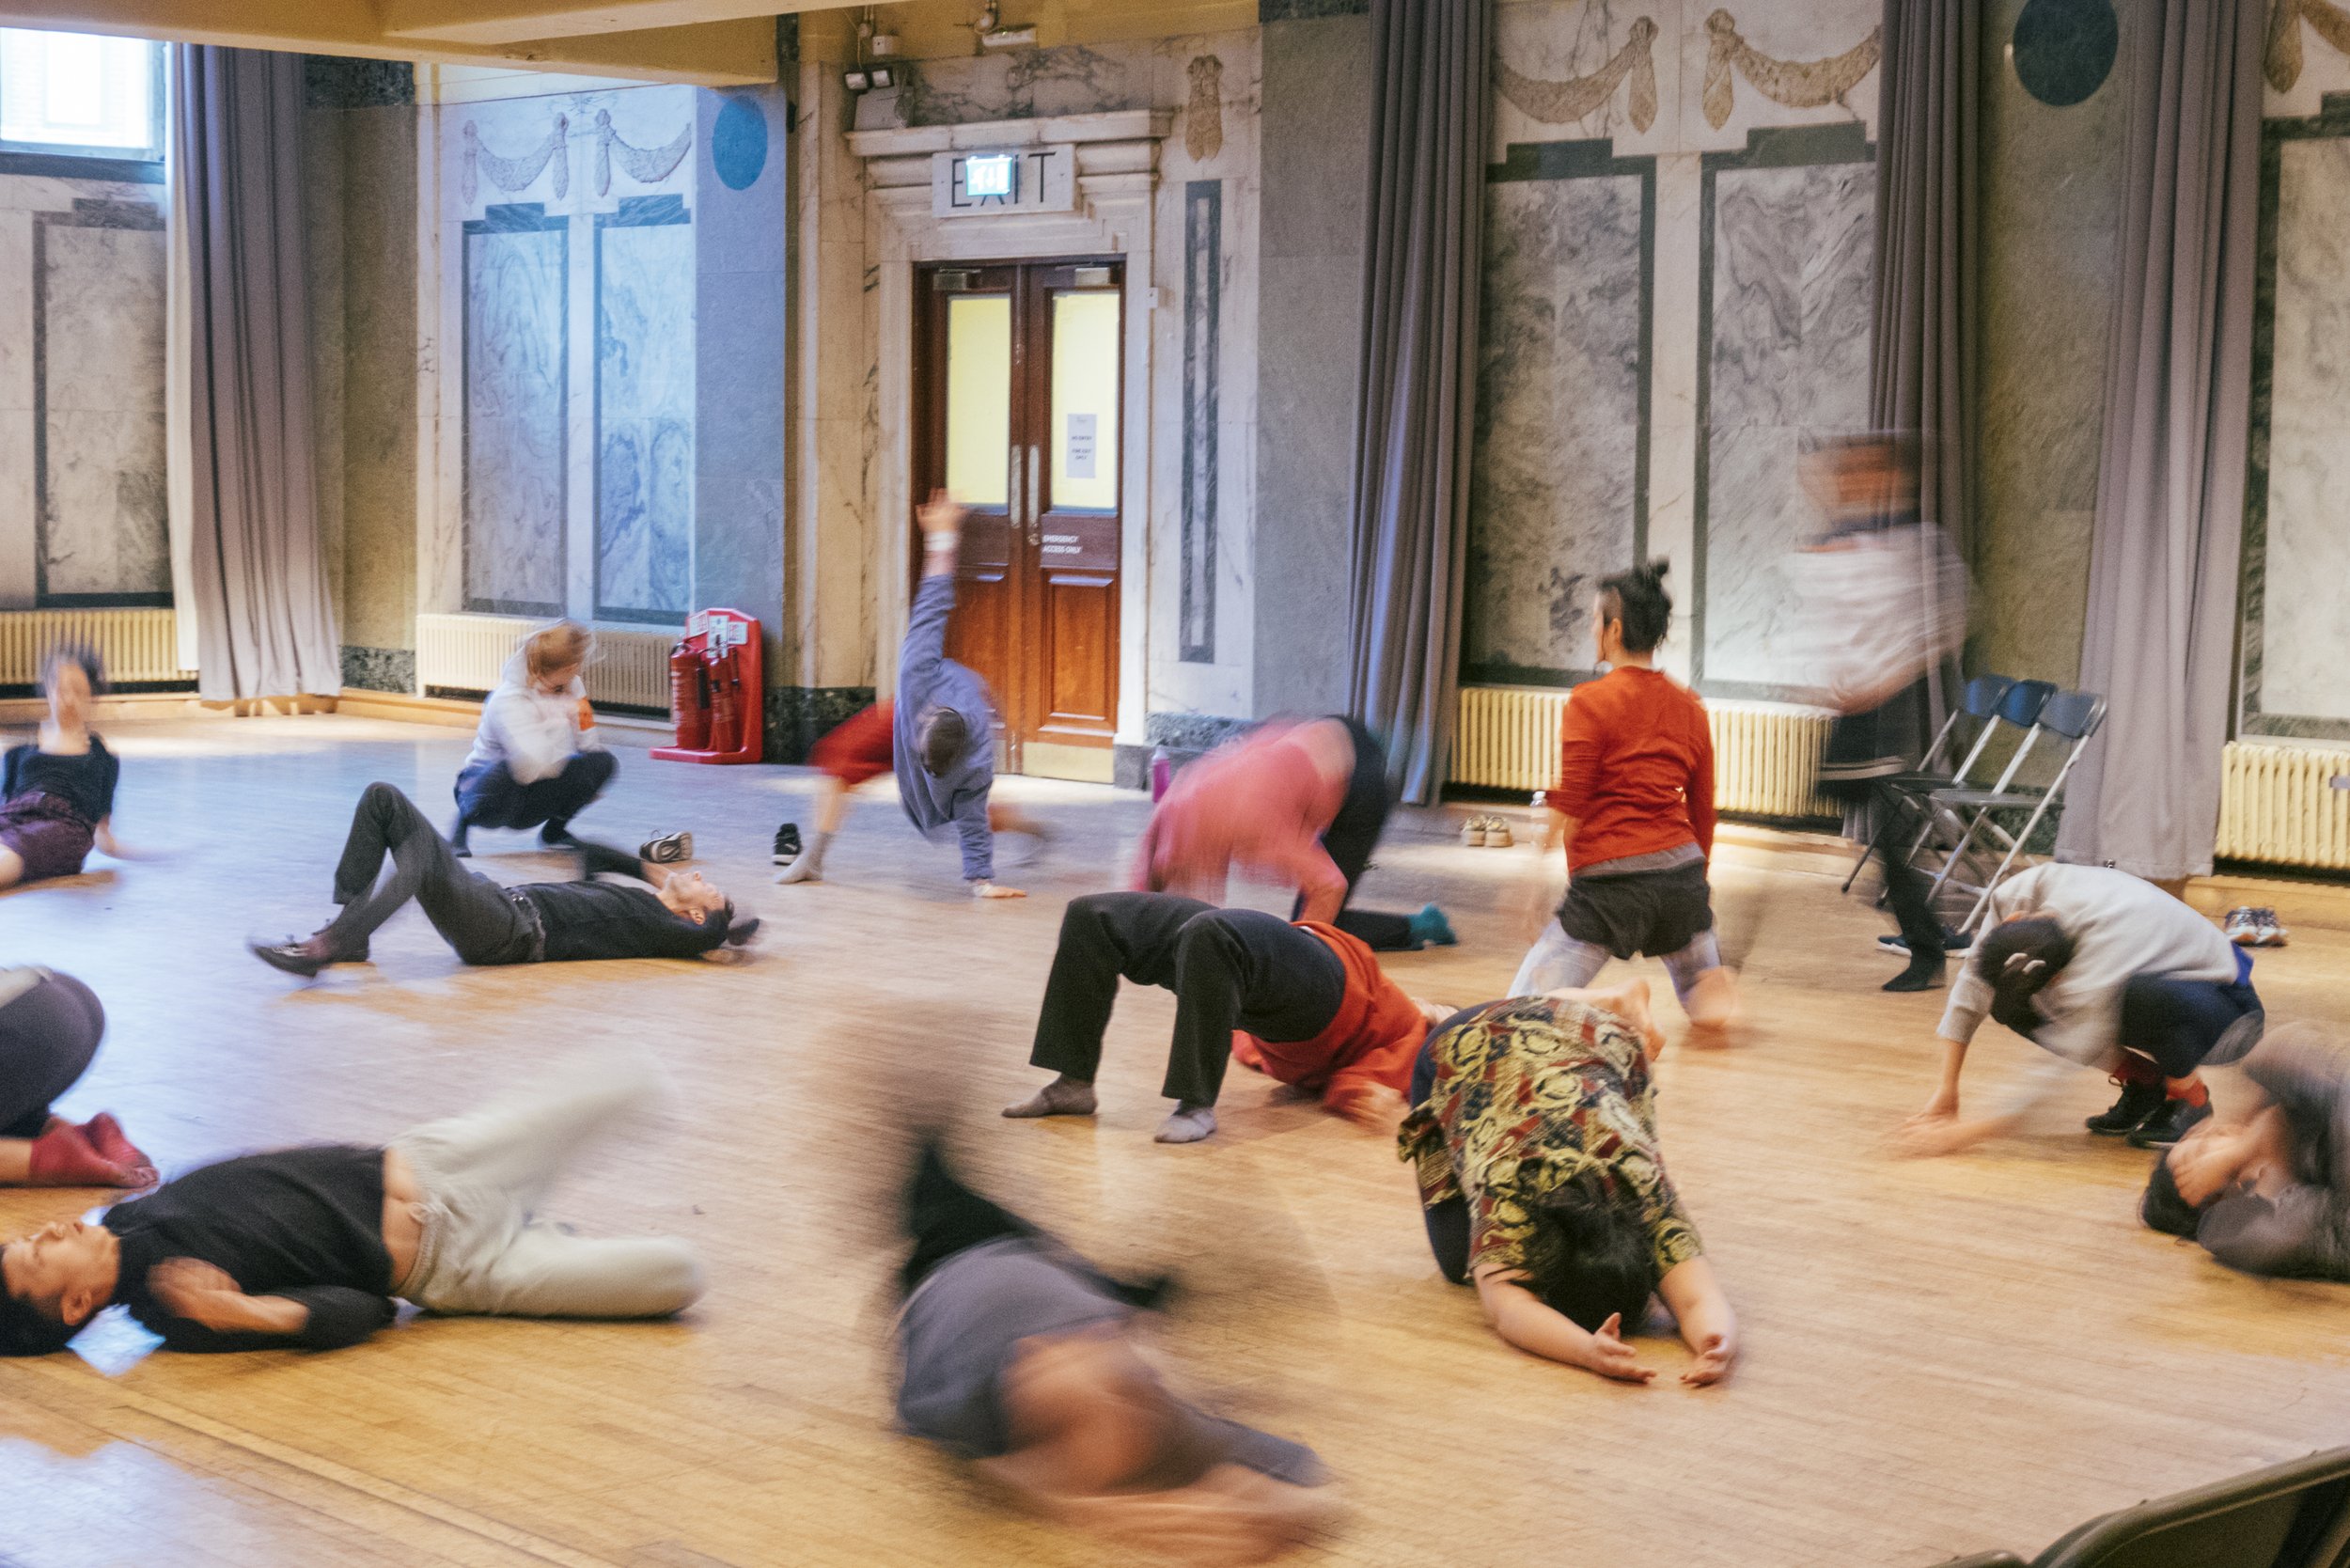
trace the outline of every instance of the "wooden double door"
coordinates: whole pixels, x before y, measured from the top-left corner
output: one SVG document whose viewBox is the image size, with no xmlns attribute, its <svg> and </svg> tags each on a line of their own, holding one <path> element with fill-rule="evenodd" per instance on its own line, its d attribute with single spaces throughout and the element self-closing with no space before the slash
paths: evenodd
<svg viewBox="0 0 2350 1568">
<path fill-rule="evenodd" d="M 1106 780 L 1118 721 L 1123 381 L 1122 264 L 1115 259 L 926 267 L 917 275 L 912 491 L 917 504 L 936 487 L 949 491 L 968 509 L 948 653 L 987 678 L 997 700 L 1002 765 L 1009 771 Z"/>
</svg>

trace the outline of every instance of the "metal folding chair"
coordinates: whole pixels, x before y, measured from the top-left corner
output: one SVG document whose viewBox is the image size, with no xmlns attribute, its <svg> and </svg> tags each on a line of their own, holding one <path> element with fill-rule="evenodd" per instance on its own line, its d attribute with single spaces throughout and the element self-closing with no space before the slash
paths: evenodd
<svg viewBox="0 0 2350 1568">
<path fill-rule="evenodd" d="M 1886 783 L 1908 795 L 1927 798 L 1935 790 L 1973 785 L 1973 771 L 2003 724 L 2029 734 L 2044 701 L 2058 689 L 2052 683 L 1985 674 L 1968 682 L 1962 704 L 1951 712 L 1922 760 L 1919 770 L 1890 776 Z M 1973 722 L 1972 741 L 1963 758 L 1953 767 L 1947 761 L 1962 719 Z M 1906 853 L 1914 860 L 1936 823 L 1930 811 Z M 1848 893 L 1872 851 L 1865 845 L 1840 890 Z"/>
<path fill-rule="evenodd" d="M 2102 725 L 2107 704 L 2101 696 L 2070 690 L 2046 698 L 2037 723 L 1997 785 L 1989 789 L 1954 788 L 1936 791 L 1929 797 L 1937 810 L 1947 810 L 1964 823 L 1964 831 L 1935 878 L 1929 896 L 1938 898 L 1947 884 L 1978 896 L 1957 931 L 1971 933 L 1987 910 L 1991 892 L 2005 875 L 2050 808 L 2061 799 L 2067 779 L 2086 744 Z M 2024 759 L 2044 737 L 2064 745 L 2064 755 L 2047 784 L 2036 788 L 2014 783 Z M 1980 885 L 1953 879 L 1971 853 L 1979 836 L 1985 838 L 1984 853 L 1996 848 L 2004 850 L 1997 864 Z M 1999 812 L 2028 811 L 2021 828 L 2012 834 L 1997 820 Z"/>
</svg>

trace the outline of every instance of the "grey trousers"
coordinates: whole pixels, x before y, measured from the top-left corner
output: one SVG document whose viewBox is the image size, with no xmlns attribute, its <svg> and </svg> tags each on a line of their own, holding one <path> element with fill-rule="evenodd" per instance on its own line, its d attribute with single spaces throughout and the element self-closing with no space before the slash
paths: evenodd
<svg viewBox="0 0 2350 1568">
<path fill-rule="evenodd" d="M 581 1237 L 535 1215 L 539 1203 L 572 1154 L 613 1122 L 662 1095 L 665 1080 L 648 1058 L 591 1056 L 560 1064 L 546 1075 L 548 1087 L 502 1099 L 474 1112 L 424 1125 L 396 1139 L 392 1146 L 411 1164 L 424 1191 L 423 1239 L 415 1263 L 397 1294 L 429 1310 L 442 1313 L 604 1318 L 659 1318 L 678 1312 L 701 1296 L 705 1287 L 701 1264 L 685 1242 L 665 1237 L 605 1239 Z"/>
</svg>

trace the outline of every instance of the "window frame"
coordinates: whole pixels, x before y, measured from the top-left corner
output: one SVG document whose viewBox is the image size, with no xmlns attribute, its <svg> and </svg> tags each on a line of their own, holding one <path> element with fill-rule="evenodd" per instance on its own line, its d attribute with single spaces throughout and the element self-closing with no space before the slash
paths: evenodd
<svg viewBox="0 0 2350 1568">
<path fill-rule="evenodd" d="M 149 79 L 149 129 L 152 139 L 146 149 L 138 149 L 0 138 L 0 173 L 53 178 L 93 179 L 139 183 L 162 183 L 169 136 L 165 44 L 154 39 L 132 39 L 148 49 Z M 23 31 L 65 32 L 61 29 L 10 29 Z"/>
</svg>

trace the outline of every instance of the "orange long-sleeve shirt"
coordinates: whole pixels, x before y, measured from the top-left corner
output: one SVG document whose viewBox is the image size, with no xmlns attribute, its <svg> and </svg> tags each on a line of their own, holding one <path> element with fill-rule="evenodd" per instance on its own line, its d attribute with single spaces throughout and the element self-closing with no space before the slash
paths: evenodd
<svg viewBox="0 0 2350 1568">
<path fill-rule="evenodd" d="M 1705 710 L 1696 695 L 1660 671 L 1626 666 L 1574 689 L 1562 718 L 1559 783 L 1544 796 L 1549 807 L 1577 823 L 1566 851 L 1570 870 L 1625 857 L 1661 852 L 1694 842 L 1710 857 L 1716 829 L 1714 754 Z"/>
<path fill-rule="evenodd" d="M 1362 941 L 1331 926 L 1303 920 L 1296 924 L 1326 944 L 1340 959 L 1347 977 L 1342 1000 L 1329 1026 L 1307 1042 L 1269 1043 L 1241 1031 L 1234 1031 L 1233 1058 L 1281 1082 L 1321 1092 L 1324 1105 L 1341 1111 L 1355 1095 L 1376 1084 L 1404 1094 L 1429 1025 L 1417 1003 L 1382 971 L 1375 955 Z"/>
</svg>

